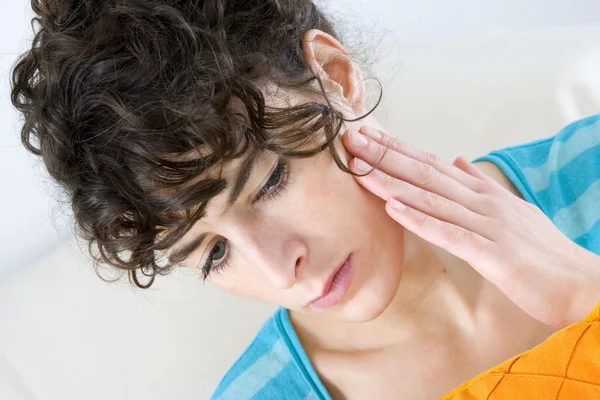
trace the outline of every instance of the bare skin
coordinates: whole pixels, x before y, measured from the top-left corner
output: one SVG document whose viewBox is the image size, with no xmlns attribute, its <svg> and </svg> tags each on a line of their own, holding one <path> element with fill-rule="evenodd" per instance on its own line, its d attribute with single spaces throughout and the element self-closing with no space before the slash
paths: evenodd
<svg viewBox="0 0 600 400">
<path fill-rule="evenodd" d="M 391 339 L 383 345 L 369 346 L 369 336 L 365 334 L 361 343 L 351 350 L 336 349 L 335 342 L 325 343 L 303 328 L 301 320 L 296 313 L 290 313 L 290 318 L 305 350 L 325 386 L 333 399 L 363 399 L 367 398 L 388 399 L 408 398 L 413 399 L 432 399 L 442 396 L 465 381 L 494 366 L 541 343 L 558 329 L 540 323 L 520 310 L 493 285 L 474 274 L 472 268 L 464 261 L 436 247 L 436 256 L 430 259 L 432 263 L 438 263 L 441 273 L 433 282 L 431 286 L 419 296 L 407 314 L 435 314 L 441 299 L 454 298 L 462 309 L 456 313 L 463 313 L 470 322 L 468 327 L 462 326 L 450 317 L 439 316 L 438 320 L 424 319 L 418 330 L 412 332 L 412 340 L 403 335 L 386 335 Z M 473 164 L 521 199 L 521 193 L 495 164 L 483 161 Z M 471 287 L 471 298 L 466 298 L 460 291 Z M 409 315 L 398 315 L 400 321 Z M 423 241 L 414 235 L 414 241 Z M 339 335 L 329 335 L 336 338 L 339 342 Z"/>
</svg>

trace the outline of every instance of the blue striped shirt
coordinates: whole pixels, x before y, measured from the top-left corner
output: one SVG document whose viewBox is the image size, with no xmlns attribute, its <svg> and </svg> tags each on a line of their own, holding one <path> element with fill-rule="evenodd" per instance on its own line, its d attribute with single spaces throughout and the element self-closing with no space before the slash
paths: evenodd
<svg viewBox="0 0 600 400">
<path fill-rule="evenodd" d="M 540 208 L 565 235 L 581 246 L 600 255 L 600 113 L 571 123 L 553 136 L 495 150 L 472 161 L 487 161 L 495 163 L 513 183 L 526 200 Z M 304 351 L 292 326 L 286 308 L 279 308 L 263 325 L 254 339 L 221 380 L 210 399 L 217 400 L 266 400 L 297 399 L 302 400 L 331 399 Z"/>
</svg>

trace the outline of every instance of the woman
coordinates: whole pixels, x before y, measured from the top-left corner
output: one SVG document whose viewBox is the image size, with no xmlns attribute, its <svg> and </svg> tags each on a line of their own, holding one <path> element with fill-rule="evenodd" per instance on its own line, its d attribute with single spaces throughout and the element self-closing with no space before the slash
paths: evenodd
<svg viewBox="0 0 600 400">
<path fill-rule="evenodd" d="M 12 103 L 26 116 L 21 138 L 28 150 L 42 156 L 50 173 L 70 194 L 76 221 L 96 260 L 124 270 L 138 287 L 149 288 L 157 274 L 166 274 L 176 265 L 188 267 L 220 289 L 233 294 L 281 305 L 214 391 L 214 399 L 429 398 L 441 396 L 472 377 L 543 342 L 552 333 L 585 317 L 600 298 L 596 269 L 598 231 L 590 228 L 600 212 L 582 214 L 570 227 L 589 227 L 576 238 L 568 238 L 548 219 L 553 191 L 565 194 L 574 175 L 552 180 L 548 174 L 566 164 L 568 154 L 560 153 L 559 142 L 587 128 L 600 138 L 597 116 L 566 128 L 551 140 L 503 149 L 472 165 L 460 157 L 453 166 L 392 139 L 365 107 L 364 74 L 340 42 L 329 20 L 309 1 L 58 1 L 33 0 L 40 26 L 31 51 L 23 56 L 14 69 Z M 534 181 L 521 173 L 532 166 L 537 157 L 554 161 L 536 177 L 550 185 L 547 192 L 527 192 Z M 358 159 L 379 167 L 365 176 Z M 408 214 L 397 210 L 390 198 L 410 205 Z M 580 198 L 590 210 L 594 195 Z M 600 167 L 600 151 L 590 161 Z"/>
</svg>

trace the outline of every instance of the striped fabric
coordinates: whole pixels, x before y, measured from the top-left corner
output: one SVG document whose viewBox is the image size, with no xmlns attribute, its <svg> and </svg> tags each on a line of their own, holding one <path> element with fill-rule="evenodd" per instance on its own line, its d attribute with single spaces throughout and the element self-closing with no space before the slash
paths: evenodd
<svg viewBox="0 0 600 400">
<path fill-rule="evenodd" d="M 301 345 L 289 320 L 287 310 L 279 307 L 274 313 L 262 326 L 255 338 L 222 379 L 210 399 L 221 400 L 242 400 L 246 399 L 263 400 L 279 400 L 288 399 L 313 400 L 330 399 L 329 395 L 319 379 Z"/>
<path fill-rule="evenodd" d="M 514 184 L 526 200 L 540 208 L 566 236 L 581 246 L 600 255 L 600 112 L 570 124 L 553 136 L 498 149 L 472 161 L 489 161 L 495 163 Z M 290 322 L 286 308 L 279 308 L 263 325 L 254 339 L 222 379 L 211 397 L 214 400 L 279 400 L 283 399 L 320 400 L 331 399 L 301 345 Z"/>
<path fill-rule="evenodd" d="M 537 205 L 566 236 L 581 246 L 600 255 L 600 112 L 575 122 L 565 127 L 553 137 L 539 139 L 528 143 L 506 147 L 489 153 L 472 161 L 489 161 L 498 165 L 523 195 L 526 200 Z"/>
</svg>

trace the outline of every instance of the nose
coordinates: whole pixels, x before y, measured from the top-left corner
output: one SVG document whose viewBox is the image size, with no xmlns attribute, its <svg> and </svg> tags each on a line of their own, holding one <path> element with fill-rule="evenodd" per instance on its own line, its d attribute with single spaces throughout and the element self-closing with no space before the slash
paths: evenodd
<svg viewBox="0 0 600 400">
<path fill-rule="evenodd" d="M 244 253 L 252 268 L 256 268 L 262 272 L 273 286 L 279 289 L 289 289 L 294 285 L 306 260 L 307 248 L 305 243 L 300 236 L 293 228 L 293 224 L 274 218 L 262 218 L 258 220 L 254 219 L 241 224 L 237 224 L 236 229 L 239 246 Z"/>
</svg>

